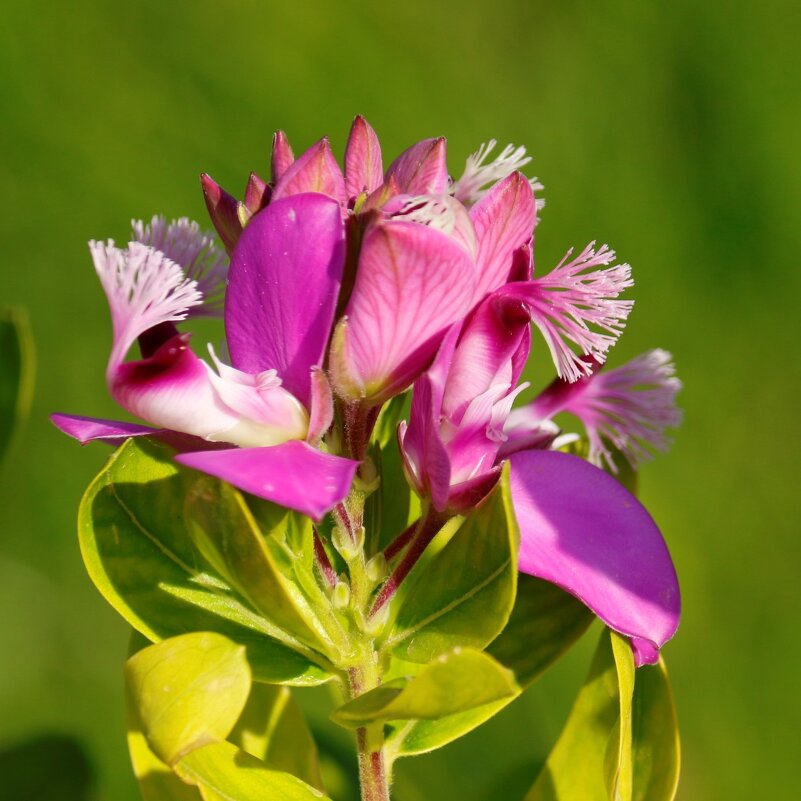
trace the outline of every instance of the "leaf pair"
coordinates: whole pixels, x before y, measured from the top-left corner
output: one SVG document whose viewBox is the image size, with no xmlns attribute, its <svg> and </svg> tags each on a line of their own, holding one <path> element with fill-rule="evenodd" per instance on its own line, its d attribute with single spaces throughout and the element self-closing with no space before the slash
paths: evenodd
<svg viewBox="0 0 801 801">
<path fill-rule="evenodd" d="M 199 632 L 179 636 L 145 648 L 130 658 L 125 667 L 129 717 L 129 747 L 133 764 L 145 801 L 215 801 L 234 798 L 238 801 L 318 801 L 323 798 L 313 742 L 287 688 L 251 686 L 251 675 L 243 647 L 216 633 Z M 306 781 L 279 768 L 286 767 L 303 775 Z"/>
</svg>

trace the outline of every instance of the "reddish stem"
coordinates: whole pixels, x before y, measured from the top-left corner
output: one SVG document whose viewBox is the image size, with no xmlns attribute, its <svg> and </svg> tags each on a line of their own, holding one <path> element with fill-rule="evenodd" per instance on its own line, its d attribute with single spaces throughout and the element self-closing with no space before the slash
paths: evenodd
<svg viewBox="0 0 801 801">
<path fill-rule="evenodd" d="M 391 560 L 405 548 L 411 540 L 420 522 L 419 519 L 411 524 L 384 549 L 383 553 L 388 562 Z"/>
<path fill-rule="evenodd" d="M 373 604 L 369 614 L 370 618 L 374 617 L 393 597 L 403 581 L 416 564 L 427 547 L 448 519 L 447 515 L 435 511 L 429 510 L 428 514 L 419 521 L 414 531 L 411 543 L 403 558 L 383 584 Z"/>
</svg>

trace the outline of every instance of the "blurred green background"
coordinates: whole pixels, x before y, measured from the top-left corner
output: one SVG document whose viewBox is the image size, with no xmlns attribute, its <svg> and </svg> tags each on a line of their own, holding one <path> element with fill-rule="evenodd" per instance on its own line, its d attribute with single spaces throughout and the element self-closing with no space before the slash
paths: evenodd
<svg viewBox="0 0 801 801">
<path fill-rule="evenodd" d="M 73 523 L 81 493 L 107 454 L 100 445 L 82 450 L 52 429 L 45 415 L 54 410 L 113 417 L 102 376 L 111 338 L 106 306 L 87 254 L 88 238 L 127 237 L 129 219 L 160 213 L 205 218 L 197 174 L 204 170 L 238 193 L 252 168 L 266 175 L 271 132 L 284 127 L 298 152 L 326 132 L 340 153 L 353 115 L 360 111 L 375 125 L 388 156 L 425 135 L 448 135 L 451 171 L 459 173 L 466 155 L 490 137 L 527 145 L 548 200 L 538 232 L 536 264 L 544 272 L 570 247 L 596 238 L 611 244 L 635 269 L 637 305 L 611 363 L 658 345 L 673 351 L 685 386 L 680 400 L 687 417 L 672 451 L 642 471 L 643 498 L 665 531 L 682 581 L 685 613 L 677 639 L 665 649 L 675 688 L 685 749 L 680 799 L 795 799 L 801 704 L 799 613 L 798 319 L 801 182 L 799 81 L 801 5 L 791 0 L 638 2 L 631 0 L 355 3 L 182 0 L 131 2 L 34 0 L 6 5 L 0 25 L 0 180 L 4 193 L 0 302 L 27 305 L 37 345 L 39 371 L 32 415 L 1 472 L 0 511 L 0 771 L 61 776 L 62 796 L 42 790 L 35 799 L 72 798 L 66 776 L 91 787 L 86 798 L 127 801 L 138 798 L 125 753 L 121 670 L 128 630 L 89 584 L 80 560 Z M 520 702 L 462 742 L 401 767 L 399 799 L 517 799 L 559 730 L 596 638 L 592 635 Z M 543 361 L 531 376 L 536 386 L 548 380 L 550 369 Z"/>
</svg>

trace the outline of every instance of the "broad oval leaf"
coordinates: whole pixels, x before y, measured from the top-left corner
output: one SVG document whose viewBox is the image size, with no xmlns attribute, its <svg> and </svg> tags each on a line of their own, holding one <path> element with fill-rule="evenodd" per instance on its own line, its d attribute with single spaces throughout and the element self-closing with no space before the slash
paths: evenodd
<svg viewBox="0 0 801 801">
<path fill-rule="evenodd" d="M 498 485 L 483 504 L 467 518 L 440 552 L 410 578 L 411 582 L 398 611 L 387 645 L 401 658 L 424 663 L 457 646 L 483 649 L 505 628 L 514 602 L 517 583 L 517 556 L 519 533 L 512 505 L 509 483 L 509 467 L 507 463 Z"/>
<path fill-rule="evenodd" d="M 586 630 L 595 617 L 589 609 L 575 597 L 553 584 L 531 576 L 520 573 L 514 606 L 509 621 L 501 634 L 488 646 L 488 652 L 504 665 L 513 671 L 519 684 L 524 687 L 529 686 L 555 661 L 566 652 Z"/>
<path fill-rule="evenodd" d="M 196 632 L 175 637 L 147 647 L 128 659 L 124 671 L 128 690 L 149 747 L 160 760 L 172 766 L 190 751 L 208 744 L 223 741 L 230 733 L 244 708 L 251 686 L 251 675 L 243 647 L 216 633 Z"/>
<path fill-rule="evenodd" d="M 254 684 L 243 712 L 227 740 L 264 762 L 267 767 L 292 774 L 315 788 L 324 789 L 320 770 L 317 747 L 303 714 L 290 688 L 276 685 Z"/>
<path fill-rule="evenodd" d="M 511 672 L 485 653 L 470 649 L 457 648 L 428 664 L 415 677 L 408 679 L 396 679 L 359 696 L 334 711 L 331 716 L 334 721 L 346 727 L 356 728 L 380 721 L 403 720 L 437 720 L 518 695 L 520 690 Z"/>
<path fill-rule="evenodd" d="M 679 756 L 675 714 L 663 662 L 635 670 L 631 647 L 623 637 L 611 631 L 604 631 L 586 680 L 576 700 L 561 734 L 525 801 L 620 801 L 673 801 L 677 784 Z"/>
<path fill-rule="evenodd" d="M 184 780 L 199 787 L 204 801 L 320 801 L 327 798 L 321 792 L 288 773 L 271 769 L 250 754 L 237 748 L 229 742 L 208 745 L 190 752 L 176 766 L 176 771 Z"/>
<path fill-rule="evenodd" d="M 309 605 L 281 572 L 252 514 L 241 493 L 231 486 L 211 477 L 202 477 L 197 480 L 188 493 L 185 504 L 185 517 L 191 537 L 201 554 L 229 585 L 251 601 L 261 615 L 311 647 L 325 652 L 327 638 Z"/>
<path fill-rule="evenodd" d="M 78 526 L 82 554 L 89 576 L 106 600 L 136 629 L 153 642 L 192 631 L 216 631 L 247 647 L 249 661 L 255 680 L 300 685 L 318 684 L 331 679 L 324 658 L 271 625 L 215 574 L 192 542 L 183 520 L 183 499 L 199 476 L 193 471 L 180 467 L 171 459 L 172 453 L 166 446 L 140 439 L 127 441 L 115 452 L 84 495 L 79 512 Z"/>
<path fill-rule="evenodd" d="M 143 725 L 135 702 L 130 689 L 126 687 L 127 742 L 131 763 L 144 801 L 202 801 L 199 790 L 183 782 L 166 763 L 159 759 L 150 747 L 143 731 Z M 129 645 L 129 657 L 149 646 L 149 641 L 133 629 Z"/>
</svg>

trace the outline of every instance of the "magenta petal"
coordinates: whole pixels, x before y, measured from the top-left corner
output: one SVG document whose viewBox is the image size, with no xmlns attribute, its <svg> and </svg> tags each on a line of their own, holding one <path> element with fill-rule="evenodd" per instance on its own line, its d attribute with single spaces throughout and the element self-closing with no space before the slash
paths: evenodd
<svg viewBox="0 0 801 801">
<path fill-rule="evenodd" d="M 119 445 L 127 439 L 133 437 L 146 436 L 159 441 L 179 452 L 203 450 L 215 450 L 231 447 L 229 443 L 211 442 L 191 435 L 164 429 L 159 429 L 132 423 L 79 416 L 55 413 L 50 415 L 50 419 L 59 430 L 79 441 L 81 445 L 96 441 L 113 446 Z"/>
<path fill-rule="evenodd" d="M 346 497 L 358 466 L 358 462 L 323 453 L 298 440 L 271 447 L 231 449 L 182 454 L 175 458 L 178 462 L 226 481 L 244 491 L 305 514 L 319 521 L 323 515 Z"/>
<path fill-rule="evenodd" d="M 274 187 L 272 198 L 276 200 L 280 198 L 303 193 L 318 193 L 326 195 L 343 204 L 347 202 L 344 178 L 333 154 L 327 138 L 323 138 L 291 164 Z"/>
<path fill-rule="evenodd" d="M 310 368 L 321 364 L 333 320 L 344 263 L 344 229 L 339 206 L 335 201 L 320 194 L 300 194 L 272 202 L 267 208 L 255 215 L 243 233 L 232 257 L 225 309 L 225 325 L 233 367 L 253 374 L 275 368 L 287 388 L 308 408 L 310 399 Z"/>
<path fill-rule="evenodd" d="M 514 253 L 530 240 L 535 223 L 536 213 L 534 196 L 529 181 L 520 172 L 515 172 L 494 186 L 469 212 L 474 226 L 478 243 L 478 253 L 476 259 L 478 267 L 478 279 L 476 289 L 475 302 L 479 301 L 486 295 L 506 283 L 515 264 Z"/>
<path fill-rule="evenodd" d="M 382 154 L 379 141 L 373 129 L 361 115 L 354 118 L 345 152 L 345 180 L 348 198 L 354 198 L 365 192 L 371 193 L 383 184 Z"/>
<path fill-rule="evenodd" d="M 475 276 L 474 264 L 468 253 L 453 239 L 440 231 L 415 223 L 392 221 L 373 228 L 364 236 L 355 285 L 346 312 L 348 321 L 345 339 L 345 361 L 350 377 L 336 376 L 335 385 L 359 384 L 364 397 L 384 399 L 402 390 L 427 368 L 439 345 L 447 327 L 463 317 L 472 298 Z"/>
<path fill-rule="evenodd" d="M 412 146 L 395 159 L 387 171 L 387 179 L 394 178 L 401 192 L 413 195 L 438 195 L 446 192 L 448 184 L 448 176 L 446 162 L 446 140 L 442 137 L 423 140 Z"/>
<path fill-rule="evenodd" d="M 442 406 L 444 413 L 456 420 L 471 402 L 494 385 L 506 384 L 512 387 L 516 386 L 523 365 L 527 360 L 530 347 L 530 328 L 531 316 L 525 304 L 519 300 L 502 296 L 490 295 L 472 313 L 461 334 L 451 365 Z"/>
<path fill-rule="evenodd" d="M 618 482 L 598 468 L 575 456 L 553 451 L 524 451 L 512 455 L 511 491 L 521 535 L 519 570 L 559 585 L 582 601 L 611 628 L 633 639 L 638 664 L 653 661 L 659 649 L 677 630 L 680 612 L 680 595 L 676 573 L 666 546 L 656 525 L 641 503 Z"/>
</svg>

